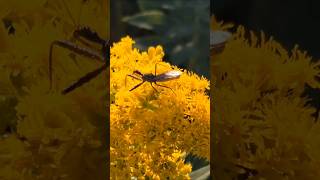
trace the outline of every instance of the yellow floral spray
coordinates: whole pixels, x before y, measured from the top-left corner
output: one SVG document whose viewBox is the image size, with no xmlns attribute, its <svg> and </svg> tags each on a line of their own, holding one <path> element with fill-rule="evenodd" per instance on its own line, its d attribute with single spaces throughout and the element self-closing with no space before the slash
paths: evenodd
<svg viewBox="0 0 320 180">
<path fill-rule="evenodd" d="M 209 88 L 209 83 L 206 79 L 195 74 L 171 65 L 163 61 L 164 53 L 161 46 L 153 47 L 149 47 L 148 52 L 141 52 L 137 49 L 133 47 L 134 41 L 129 37 L 125 37 L 119 42 L 114 44 L 111 49 L 110 70 L 111 115 L 110 119 L 111 131 L 111 175 L 114 179 L 124 177 L 131 177 L 161 179 L 168 177 L 175 179 L 189 179 L 189 174 L 191 171 L 191 165 L 183 163 L 187 152 L 209 160 L 210 156 L 209 149 L 210 135 L 209 112 L 210 114 L 209 98 L 206 92 Z M 155 69 L 155 64 L 161 64 L 161 66 L 157 66 L 157 74 L 172 70 L 182 71 L 180 78 L 174 80 L 158 83 L 171 88 L 174 92 L 167 88 L 155 86 L 155 90 L 147 83 L 132 91 L 128 91 L 141 81 L 130 78 L 125 79 L 127 75 L 138 69 L 142 74 L 154 73 Z"/>
<path fill-rule="evenodd" d="M 306 104 L 308 100 L 303 94 L 306 84 L 314 88 L 319 88 L 320 84 L 318 80 L 320 71 L 318 62 L 312 62 L 310 56 L 295 47 L 290 53 L 286 50 L 276 41 L 271 38 L 267 39 L 263 32 L 258 38 L 253 32 L 248 33 L 241 25 L 234 34 L 231 40 L 227 43 L 223 52 L 217 56 L 211 58 L 212 79 L 214 86 L 212 90 L 214 104 L 213 113 L 216 118 L 214 122 L 214 176 L 218 179 L 232 179 L 241 174 L 253 179 L 319 179 L 320 154 L 319 147 L 319 122 L 314 121 L 313 113 L 317 110 L 313 107 Z M 211 28 L 227 30 L 222 23 L 217 23 L 213 17 Z"/>
<path fill-rule="evenodd" d="M 87 84 L 67 96 L 61 95 L 61 91 L 87 72 L 99 67 L 100 63 L 74 54 L 62 48 L 56 48 L 53 56 L 54 88 L 49 91 L 48 62 L 50 44 L 55 40 L 69 39 L 77 23 L 86 24 L 98 32 L 101 36 L 106 37 L 106 19 L 105 15 L 107 1 L 95 0 L 84 1 L 74 0 L 63 1 L 59 0 L 15 1 L 0 2 L 0 19 L 9 22 L 12 27 L 7 29 L 0 25 L 0 107 L 6 107 L 0 109 L 0 180 L 68 179 L 72 180 L 87 179 L 106 179 L 106 164 L 105 127 L 107 115 L 106 110 L 106 96 L 107 92 L 105 86 L 107 81 L 106 74 L 102 74 Z M 70 8 L 70 15 L 66 8 Z M 78 20 L 75 23 L 72 17 Z"/>
</svg>

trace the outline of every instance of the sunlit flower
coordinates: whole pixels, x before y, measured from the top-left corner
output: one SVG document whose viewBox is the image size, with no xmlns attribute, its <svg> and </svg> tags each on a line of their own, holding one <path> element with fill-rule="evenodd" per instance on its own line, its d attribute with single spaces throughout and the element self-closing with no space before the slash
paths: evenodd
<svg viewBox="0 0 320 180">
<path fill-rule="evenodd" d="M 187 177 L 191 170 L 191 166 L 184 163 L 184 158 L 185 152 L 209 159 L 209 138 L 210 134 L 209 117 L 209 98 L 205 91 L 209 88 L 209 83 L 206 79 L 195 74 L 171 65 L 163 61 L 164 53 L 161 46 L 151 47 L 145 52 L 141 52 L 137 49 L 133 47 L 134 41 L 129 37 L 125 37 L 118 43 L 114 44 L 111 50 L 111 67 L 110 65 L 111 95 L 113 98 L 111 105 L 111 147 L 113 150 L 111 153 L 111 160 L 112 164 L 111 169 L 112 177 L 116 178 L 133 176 L 138 177 L 142 176 L 162 179 L 167 177 L 174 178 L 178 178 Z M 144 74 L 150 73 L 155 74 L 155 65 L 157 64 L 156 74 L 160 74 L 172 70 L 181 71 L 182 73 L 180 78 L 174 80 L 158 83 L 170 88 L 164 88 L 153 84 L 154 88 L 147 82 L 132 91 L 128 91 L 142 81 L 127 76 L 137 70 Z M 133 167 L 136 169 L 133 174 L 130 174 L 129 167 Z M 130 137 L 131 141 L 126 140 Z"/>
</svg>

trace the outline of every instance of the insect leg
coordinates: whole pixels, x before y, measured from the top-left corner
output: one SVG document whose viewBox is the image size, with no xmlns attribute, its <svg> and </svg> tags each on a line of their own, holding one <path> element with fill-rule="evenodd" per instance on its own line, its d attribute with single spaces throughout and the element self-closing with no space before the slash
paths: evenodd
<svg viewBox="0 0 320 180">
<path fill-rule="evenodd" d="M 153 87 L 152 82 L 150 82 L 151 85 L 153 89 L 157 92 L 158 92 L 154 86 Z"/>
<path fill-rule="evenodd" d="M 53 47 L 55 46 L 59 46 L 70 50 L 84 56 L 92 58 L 98 60 L 104 61 L 104 57 L 99 53 L 85 48 L 79 46 L 73 43 L 66 41 L 59 41 L 59 40 L 51 43 L 49 54 L 49 72 L 50 90 L 52 87 L 52 57 Z"/>
<path fill-rule="evenodd" d="M 141 80 L 141 78 L 136 77 L 132 75 L 125 75 L 131 77 L 137 80 Z"/>
<path fill-rule="evenodd" d="M 127 77 L 128 76 L 134 79 L 138 80 L 142 80 L 142 79 L 129 74 L 127 76 L 126 74 L 125 81 L 125 85 L 126 87 Z"/>
<path fill-rule="evenodd" d="M 88 82 L 92 79 L 99 75 L 101 72 L 107 68 L 107 66 L 105 63 L 104 65 L 95 70 L 88 73 L 82 77 L 77 81 L 68 87 L 63 90 L 62 93 L 62 94 L 66 94 L 70 92 L 79 87 Z"/>
<path fill-rule="evenodd" d="M 132 91 L 142 85 L 145 81 L 142 81 L 142 82 L 138 84 L 128 91 Z"/>
<path fill-rule="evenodd" d="M 143 75 L 140 71 L 136 70 L 132 72 L 134 73 L 132 74 L 137 74 L 141 76 L 143 76 Z"/>
<path fill-rule="evenodd" d="M 75 34 L 76 30 L 73 35 L 73 38 L 78 41 L 84 45 L 88 47 L 90 47 L 90 44 L 88 42 L 81 38 L 80 37 L 78 34 Z"/>
<path fill-rule="evenodd" d="M 175 94 L 175 93 L 172 88 L 162 85 L 158 84 L 155 82 L 156 85 L 162 87 L 170 89 L 174 94 Z"/>
<path fill-rule="evenodd" d="M 87 40 L 98 44 L 103 45 L 107 42 L 99 36 L 96 32 L 92 30 L 88 27 L 81 27 L 79 28 L 78 29 L 74 31 L 73 35 L 75 38 L 79 38 L 80 40 L 80 36 L 81 37 Z"/>
<path fill-rule="evenodd" d="M 79 42 L 88 47 L 90 47 L 90 43 L 89 45 L 88 41 L 101 45 L 101 49 L 100 49 L 104 55 L 107 57 L 105 58 L 110 57 L 106 54 L 105 54 L 109 47 L 109 45 L 108 41 L 101 38 L 96 32 L 92 30 L 88 27 L 80 27 L 74 31 L 73 35 L 74 39 L 78 40 Z M 98 49 L 97 50 L 98 52 Z"/>
</svg>

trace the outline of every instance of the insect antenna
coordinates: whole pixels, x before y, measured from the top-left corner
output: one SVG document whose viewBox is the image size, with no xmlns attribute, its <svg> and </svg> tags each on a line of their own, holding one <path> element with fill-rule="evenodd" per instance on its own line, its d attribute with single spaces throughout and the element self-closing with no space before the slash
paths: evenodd
<svg viewBox="0 0 320 180">
<path fill-rule="evenodd" d="M 161 64 L 161 62 L 159 62 L 155 64 L 155 74 L 154 74 L 156 77 L 157 73 L 157 65 L 160 65 L 164 67 L 171 67 L 166 65 Z"/>
<path fill-rule="evenodd" d="M 81 4 L 78 16 L 78 22 L 76 21 L 71 12 L 66 2 L 64 1 L 66 0 L 61 0 L 63 4 L 63 7 L 65 7 L 65 9 L 73 24 L 75 30 L 76 29 L 79 27 L 80 19 L 80 18 L 82 11 L 83 4 Z"/>
<path fill-rule="evenodd" d="M 61 40 L 57 40 L 51 43 L 49 54 L 49 73 L 50 89 L 52 89 L 53 74 L 52 71 L 52 55 L 53 47 L 56 46 L 62 47 L 70 50 L 73 52 L 86 57 L 104 62 L 104 65 L 103 65 L 97 69 L 90 72 L 86 74 L 75 82 L 63 90 L 61 94 L 66 94 L 88 82 L 92 79 L 100 74 L 104 70 L 109 66 L 108 58 L 110 57 L 110 47 L 108 41 L 103 39 L 95 32 L 91 30 L 87 27 L 79 28 L 80 26 L 78 26 L 67 4 L 64 0 L 61 0 L 75 28 L 78 28 L 74 31 L 73 36 L 74 40 L 77 40 L 83 44 L 89 46 L 87 47 L 80 46 L 71 41 Z M 99 43 L 102 47 L 100 52 L 95 49 L 91 49 L 88 43 L 86 43 L 83 39 L 79 38 L 81 37 L 92 42 Z M 80 6 L 79 17 L 80 22 L 80 17 L 82 10 L 83 4 Z M 87 1 L 82 1 L 84 3 Z"/>
</svg>

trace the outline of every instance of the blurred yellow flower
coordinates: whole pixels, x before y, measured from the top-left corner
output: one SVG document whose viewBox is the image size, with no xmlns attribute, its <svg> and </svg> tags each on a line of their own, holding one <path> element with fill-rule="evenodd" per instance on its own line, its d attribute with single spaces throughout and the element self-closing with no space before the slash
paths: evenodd
<svg viewBox="0 0 320 180">
<path fill-rule="evenodd" d="M 303 96 L 305 84 L 318 89 L 320 84 L 318 80 L 320 71 L 319 64 L 311 61 L 312 58 L 296 46 L 290 53 L 271 37 L 267 38 L 263 32 L 258 38 L 253 32 L 247 33 L 244 27 L 240 26 L 226 45 L 223 53 L 211 57 L 212 81 L 215 87 L 211 90 L 214 105 L 212 113 L 215 117 L 214 126 L 214 176 L 218 179 L 234 179 L 240 174 L 244 175 L 249 174 L 246 178 L 263 179 L 318 179 L 320 175 L 318 170 L 320 160 L 318 154 L 319 141 L 314 137 L 316 131 L 319 135 L 319 122 L 314 122 L 313 113 L 317 110 L 307 104 L 308 99 Z M 223 24 L 216 22 L 212 17 L 212 29 L 223 29 Z"/>
<path fill-rule="evenodd" d="M 62 48 L 56 48 L 53 54 L 54 82 L 53 90 L 49 92 L 48 61 L 50 44 L 55 40 L 69 39 L 76 25 L 72 19 L 80 19 L 87 23 L 91 18 L 90 26 L 106 38 L 105 16 L 106 6 L 101 6 L 108 1 L 93 0 L 87 1 L 72 0 L 68 1 L 57 0 L 43 0 L 20 2 L 15 0 L 5 3 L 0 1 L 0 15 L 1 19 L 9 22 L 15 32 L 9 34 L 7 29 L 0 29 L 1 48 L 0 53 L 0 107 L 8 107 L 0 109 L 0 128 L 1 132 L 0 145 L 0 180 L 41 179 L 107 179 L 103 175 L 106 166 L 105 125 L 107 116 L 106 111 L 106 80 L 105 73 L 67 96 L 60 95 L 61 90 L 69 85 L 87 72 L 91 71 L 101 64 L 73 54 Z M 72 10 L 71 17 L 67 9 Z"/>
</svg>

